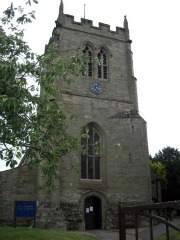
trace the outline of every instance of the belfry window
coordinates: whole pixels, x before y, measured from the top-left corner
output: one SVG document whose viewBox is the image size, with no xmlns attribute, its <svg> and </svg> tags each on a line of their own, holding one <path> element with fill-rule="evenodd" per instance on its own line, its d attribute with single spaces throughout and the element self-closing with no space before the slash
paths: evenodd
<svg viewBox="0 0 180 240">
<path fill-rule="evenodd" d="M 81 155 L 81 178 L 84 179 L 100 179 L 100 136 L 97 129 L 92 122 L 84 128 L 81 137 L 81 146 L 82 150 Z"/>
<path fill-rule="evenodd" d="M 107 79 L 108 77 L 108 70 L 107 59 L 107 55 L 104 49 L 102 47 L 98 54 L 98 78 L 103 79 Z"/>
<path fill-rule="evenodd" d="M 93 69 L 92 60 L 92 52 L 89 46 L 87 44 L 83 51 L 85 64 L 86 67 L 85 68 L 83 75 L 88 75 L 86 76 L 92 77 L 92 69 L 93 71 L 92 67 Z"/>
</svg>

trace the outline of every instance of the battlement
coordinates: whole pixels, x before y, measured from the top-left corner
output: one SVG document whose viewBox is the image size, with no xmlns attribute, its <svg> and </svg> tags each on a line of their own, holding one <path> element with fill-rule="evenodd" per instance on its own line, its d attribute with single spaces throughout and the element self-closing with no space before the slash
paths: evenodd
<svg viewBox="0 0 180 240">
<path fill-rule="evenodd" d="M 72 30 L 89 32 L 89 33 L 102 35 L 104 36 L 116 38 L 125 41 L 123 40 L 128 40 L 130 39 L 126 39 L 126 34 L 125 36 L 126 29 L 121 27 L 116 27 L 116 29 L 115 31 L 111 30 L 110 25 L 103 23 L 99 22 L 98 26 L 94 26 L 93 23 L 93 21 L 88 19 L 83 18 L 82 17 L 80 22 L 75 21 L 73 15 L 65 14 L 63 14 L 63 17 L 61 14 L 61 18 L 59 17 L 56 22 L 57 26 L 56 24 L 57 28 L 59 26 L 66 28 L 70 28 Z"/>
</svg>

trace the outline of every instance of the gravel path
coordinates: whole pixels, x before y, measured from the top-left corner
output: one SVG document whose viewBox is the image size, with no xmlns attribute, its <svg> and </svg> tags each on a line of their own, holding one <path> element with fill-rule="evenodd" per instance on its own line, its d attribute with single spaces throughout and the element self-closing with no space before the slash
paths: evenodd
<svg viewBox="0 0 180 240">
<path fill-rule="evenodd" d="M 98 230 L 91 230 L 93 231 L 89 231 L 89 233 L 96 236 L 97 238 L 97 240 L 119 240 L 119 235 L 118 231 L 99 230 Z M 162 235 L 164 232 L 165 234 L 165 225 L 161 224 L 155 225 L 153 231 L 155 239 Z M 139 229 L 139 240 L 150 240 L 149 229 L 150 228 L 143 228 Z M 134 229 L 127 229 L 126 234 L 126 240 L 135 240 L 135 238 Z M 180 218 L 176 219 L 174 219 L 172 223 L 173 223 L 176 225 L 180 225 Z"/>
<path fill-rule="evenodd" d="M 88 232 L 91 233 L 91 234 L 96 236 L 97 240 L 119 240 L 119 235 L 118 231 L 114 231 L 102 230 L 93 230 Z M 132 230 L 130 234 L 128 230 L 127 235 L 127 240 L 135 240 L 135 239 L 133 236 Z"/>
<path fill-rule="evenodd" d="M 165 233 L 166 229 L 164 224 L 159 224 L 155 226 L 153 232 L 153 236 L 154 234 L 155 239 L 159 237 L 164 233 Z M 149 229 L 146 229 L 140 233 L 141 239 L 144 240 L 150 240 L 150 238 Z M 177 218 L 173 219 L 172 223 L 175 225 L 180 225 L 180 218 Z"/>
</svg>

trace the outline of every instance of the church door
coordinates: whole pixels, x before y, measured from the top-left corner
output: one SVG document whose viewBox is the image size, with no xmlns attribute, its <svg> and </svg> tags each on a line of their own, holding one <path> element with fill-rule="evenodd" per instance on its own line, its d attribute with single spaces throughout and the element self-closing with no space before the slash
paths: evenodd
<svg viewBox="0 0 180 240">
<path fill-rule="evenodd" d="M 95 229 L 99 229 L 101 228 L 102 214 L 102 210 L 101 201 L 98 197 L 92 196 L 85 198 L 85 210 L 84 208 L 85 214 L 85 229 L 88 230 Z"/>
</svg>

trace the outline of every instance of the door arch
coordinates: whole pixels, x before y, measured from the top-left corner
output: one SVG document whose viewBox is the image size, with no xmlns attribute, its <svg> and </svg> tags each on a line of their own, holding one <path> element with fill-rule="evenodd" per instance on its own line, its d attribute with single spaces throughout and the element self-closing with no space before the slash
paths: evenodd
<svg viewBox="0 0 180 240">
<path fill-rule="evenodd" d="M 84 201 L 84 208 L 85 224 L 85 228 L 86 230 L 97 229 L 101 229 L 102 225 L 102 204 L 101 199 L 95 196 L 88 196 Z"/>
</svg>

